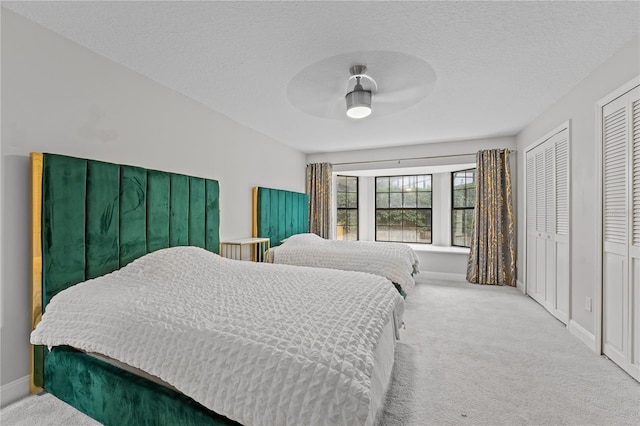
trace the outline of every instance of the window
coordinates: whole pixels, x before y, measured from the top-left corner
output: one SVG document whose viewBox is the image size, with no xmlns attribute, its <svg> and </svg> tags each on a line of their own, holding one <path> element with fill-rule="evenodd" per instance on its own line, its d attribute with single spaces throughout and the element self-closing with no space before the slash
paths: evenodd
<svg viewBox="0 0 640 426">
<path fill-rule="evenodd" d="M 375 219 L 376 241 L 406 242 L 413 243 L 431 243 L 432 214 L 431 210 L 432 204 L 432 175 L 414 175 L 412 176 L 398 176 L 376 177 L 376 198 L 375 202 L 376 210 Z"/>
<path fill-rule="evenodd" d="M 338 176 L 336 177 L 337 183 L 337 229 L 336 236 L 338 240 L 358 240 L 358 177 L 346 176 Z"/>
<path fill-rule="evenodd" d="M 451 233 L 452 237 L 452 246 L 470 247 L 471 243 L 476 190 L 475 177 L 475 168 L 467 170 L 452 172 L 452 220 L 451 218 L 452 229 Z"/>
</svg>

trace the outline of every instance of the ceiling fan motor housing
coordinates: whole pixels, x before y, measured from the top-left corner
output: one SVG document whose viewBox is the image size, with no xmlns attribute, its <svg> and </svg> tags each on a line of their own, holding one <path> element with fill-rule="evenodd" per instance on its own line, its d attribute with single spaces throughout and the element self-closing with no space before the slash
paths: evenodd
<svg viewBox="0 0 640 426">
<path fill-rule="evenodd" d="M 371 114 L 371 90 L 364 90 L 363 86 L 360 84 L 360 80 L 366 71 L 366 66 L 360 65 L 355 65 L 349 69 L 353 79 L 354 75 L 356 79 L 356 84 L 351 92 L 348 92 L 345 97 L 347 110 L 347 115 L 351 118 L 363 118 Z"/>
</svg>

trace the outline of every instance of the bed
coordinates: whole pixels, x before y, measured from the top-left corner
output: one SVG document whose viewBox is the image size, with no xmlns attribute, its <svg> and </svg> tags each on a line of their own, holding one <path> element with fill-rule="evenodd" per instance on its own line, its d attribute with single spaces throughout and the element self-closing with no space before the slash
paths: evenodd
<svg viewBox="0 0 640 426">
<path fill-rule="evenodd" d="M 413 249 L 406 244 L 381 242 L 328 240 L 308 232 L 308 196 L 305 194 L 269 188 L 256 187 L 253 191 L 253 237 L 270 238 L 271 250 L 266 258 L 273 263 L 365 272 L 382 276 L 390 280 L 405 297 L 415 286 L 413 275 L 419 272 L 419 258 Z"/>
<path fill-rule="evenodd" d="M 33 349 L 32 392 L 42 388 L 104 424 L 142 424 L 220 425 L 319 424 L 373 424 L 391 376 L 396 335 L 404 304 L 396 291 L 389 291 L 387 280 L 367 274 L 235 261 L 218 256 L 219 192 L 217 181 L 133 167 L 49 154 L 32 154 L 33 202 Z"/>
</svg>

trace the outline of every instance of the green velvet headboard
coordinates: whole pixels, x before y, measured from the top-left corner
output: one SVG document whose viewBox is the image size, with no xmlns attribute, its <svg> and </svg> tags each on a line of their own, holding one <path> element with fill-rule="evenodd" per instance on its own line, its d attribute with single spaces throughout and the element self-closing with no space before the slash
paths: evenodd
<svg viewBox="0 0 640 426">
<path fill-rule="evenodd" d="M 142 168 L 52 154 L 32 154 L 33 274 L 33 328 L 37 324 L 47 304 L 55 294 L 80 282 L 109 273 L 150 252 L 167 247 L 188 245 L 201 247 L 219 253 L 219 186 L 217 181 Z M 44 384 L 43 368 L 45 352 L 42 347 L 34 347 L 33 360 L 32 391 Z"/>
<path fill-rule="evenodd" d="M 270 246 L 274 247 L 280 244 L 282 240 L 294 234 L 307 233 L 309 228 L 308 210 L 309 200 L 308 194 L 256 186 L 253 190 L 253 237 L 270 238 Z"/>
</svg>

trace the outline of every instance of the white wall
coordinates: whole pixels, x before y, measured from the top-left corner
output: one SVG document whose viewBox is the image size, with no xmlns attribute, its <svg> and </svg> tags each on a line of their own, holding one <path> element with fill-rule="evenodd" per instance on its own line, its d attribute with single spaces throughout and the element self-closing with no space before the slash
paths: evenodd
<svg viewBox="0 0 640 426">
<path fill-rule="evenodd" d="M 120 65 L 116 64 L 2 8 L 2 184 L 2 211 L 3 229 L 2 276 L 1 383 L 5 392 L 7 384 L 16 383 L 29 374 L 30 288 L 29 153 L 33 151 L 55 153 L 95 159 L 217 179 L 221 189 L 221 238 L 249 237 L 251 232 L 251 187 L 259 185 L 304 192 L 305 158 L 303 154 L 239 124 Z"/>
<path fill-rule="evenodd" d="M 571 121 L 571 247 L 572 276 L 571 283 L 571 308 L 570 319 L 593 337 L 594 329 L 594 314 L 585 309 L 585 297 L 594 298 L 596 279 L 595 275 L 596 249 L 595 229 L 600 226 L 596 221 L 596 213 L 597 203 L 595 191 L 596 185 L 596 117 L 595 106 L 597 101 L 612 91 L 640 74 L 640 41 L 638 36 L 581 82 L 576 87 L 530 124 L 517 135 L 518 156 L 519 164 L 524 164 L 524 149 L 567 120 Z M 523 213 L 525 208 L 524 191 L 524 166 L 518 169 L 518 187 L 523 189 L 518 191 L 517 210 Z M 524 254 L 524 224 L 522 220 L 518 224 L 518 250 L 521 259 Z M 523 281 L 523 271 L 520 267 L 518 273 L 519 280 Z"/>
<path fill-rule="evenodd" d="M 471 163 L 475 163 L 475 153 L 482 149 L 504 148 L 515 149 L 516 141 L 514 137 L 502 137 L 476 140 L 433 143 L 388 148 L 348 151 L 307 155 L 307 163 L 326 162 L 334 164 L 333 173 L 370 170 L 393 170 L 393 174 L 400 173 L 398 169 L 416 167 Z M 430 273 L 435 277 L 459 278 L 466 273 L 467 257 L 465 253 L 446 253 L 427 251 L 418 251 L 421 272 Z M 446 232 L 433 232 L 433 245 L 450 245 L 450 216 L 434 207 L 438 204 L 445 204 L 450 207 L 450 181 L 443 176 L 450 176 L 446 173 L 439 176 L 435 175 L 433 184 L 434 192 L 433 227 L 446 228 Z M 374 201 L 373 193 L 375 185 L 372 177 L 360 177 L 359 199 L 360 203 L 359 222 L 361 240 L 374 240 Z M 516 176 L 516 161 L 512 161 L 512 174 Z M 449 212 L 448 207 L 444 211 Z"/>
</svg>

